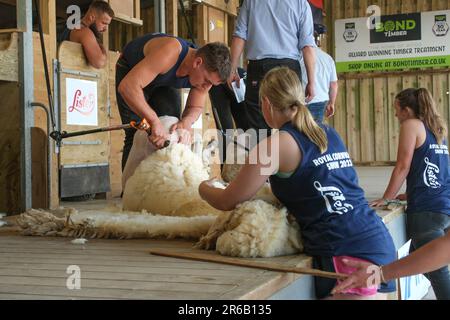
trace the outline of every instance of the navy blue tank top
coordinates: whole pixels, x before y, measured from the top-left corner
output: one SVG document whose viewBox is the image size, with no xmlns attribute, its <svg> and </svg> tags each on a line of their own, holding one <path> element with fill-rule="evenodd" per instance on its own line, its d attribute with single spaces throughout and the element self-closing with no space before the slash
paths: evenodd
<svg viewBox="0 0 450 320">
<path fill-rule="evenodd" d="M 70 38 L 71 30 L 66 27 L 58 34 L 57 40 L 59 44 L 60 43 L 64 41 L 70 41 Z"/>
<path fill-rule="evenodd" d="M 359 187 L 357 175 L 346 147 L 335 130 L 325 125 L 320 126 L 325 130 L 328 140 L 328 150 L 321 155 L 319 148 L 302 133 L 297 130 L 291 123 L 287 123 L 279 130 L 287 132 L 294 138 L 302 153 L 302 160 L 296 171 L 288 178 L 280 178 L 275 175 L 271 176 L 270 180 L 273 193 L 287 208 L 290 213 L 294 215 L 301 228 L 301 232 L 306 253 L 315 256 L 337 256 L 346 255 L 368 260 L 377 264 L 386 264 L 396 259 L 396 253 L 392 238 L 382 220 L 369 205 L 364 195 L 364 191 Z"/>
<path fill-rule="evenodd" d="M 178 40 L 182 47 L 182 50 L 176 63 L 169 71 L 164 74 L 160 74 L 152 81 L 148 87 L 152 87 L 169 86 L 175 88 L 190 88 L 191 86 L 188 76 L 182 77 L 177 77 L 176 72 L 187 54 L 190 47 L 196 49 L 195 45 L 181 38 L 161 33 L 151 33 L 140 37 L 128 43 L 124 48 L 122 54 L 122 58 L 127 64 L 130 69 L 144 59 L 144 47 L 148 41 L 155 38 L 162 37 L 172 37 Z"/>
<path fill-rule="evenodd" d="M 414 151 L 410 169 L 407 178 L 407 213 L 424 212 L 432 212 L 450 215 L 450 188 L 449 155 L 449 150 L 446 144 L 439 145 L 433 133 L 426 127 L 426 138 L 424 144 Z"/>
</svg>

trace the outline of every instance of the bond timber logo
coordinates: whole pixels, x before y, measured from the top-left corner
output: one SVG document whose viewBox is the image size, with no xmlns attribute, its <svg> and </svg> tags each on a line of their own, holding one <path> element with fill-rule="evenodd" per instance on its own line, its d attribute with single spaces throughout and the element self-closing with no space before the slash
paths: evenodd
<svg viewBox="0 0 450 320">
<path fill-rule="evenodd" d="M 434 34 L 438 37 L 446 36 L 449 30 L 449 28 L 448 24 L 446 20 L 447 16 L 444 14 L 442 15 L 436 15 L 435 18 L 435 24 L 434 24 L 432 29 Z"/>
<path fill-rule="evenodd" d="M 345 23 L 345 30 L 343 36 L 346 42 L 353 42 L 357 39 L 358 35 L 358 33 L 356 30 L 355 23 Z"/>
<path fill-rule="evenodd" d="M 410 14 L 403 14 L 383 16 L 381 17 L 380 21 L 373 30 L 370 30 L 370 43 L 382 43 L 389 42 L 410 41 L 421 40 L 421 13 L 412 13 Z"/>
</svg>

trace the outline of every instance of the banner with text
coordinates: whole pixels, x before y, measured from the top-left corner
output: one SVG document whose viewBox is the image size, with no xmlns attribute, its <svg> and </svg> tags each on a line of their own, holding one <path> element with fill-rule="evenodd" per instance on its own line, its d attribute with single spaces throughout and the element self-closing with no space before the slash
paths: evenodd
<svg viewBox="0 0 450 320">
<path fill-rule="evenodd" d="M 335 56 L 337 72 L 380 71 L 419 68 L 444 67 L 450 66 L 450 34 L 449 30 L 450 10 L 381 16 L 378 23 L 372 23 L 376 27 L 369 29 L 368 24 L 368 18 L 343 19 L 335 21 Z"/>
</svg>

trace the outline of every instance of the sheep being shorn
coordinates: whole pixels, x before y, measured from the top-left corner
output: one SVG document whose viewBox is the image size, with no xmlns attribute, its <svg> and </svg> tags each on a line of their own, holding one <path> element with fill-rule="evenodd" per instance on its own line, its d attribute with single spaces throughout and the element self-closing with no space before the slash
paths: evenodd
<svg viewBox="0 0 450 320">
<path fill-rule="evenodd" d="M 145 210 L 155 214 L 175 216 L 185 216 L 216 215 L 221 212 L 213 208 L 200 198 L 198 191 L 199 184 L 203 181 L 209 179 L 209 174 L 203 163 L 202 159 L 191 151 L 190 147 L 180 144 L 171 144 L 170 146 L 151 154 L 148 158 L 141 162 L 127 182 L 125 188 L 123 196 L 123 204 L 124 210 L 133 211 Z"/>
<path fill-rule="evenodd" d="M 203 237 L 197 245 L 201 248 L 215 248 L 223 255 L 246 257 L 267 257 L 297 253 L 302 250 L 298 227 L 295 222 L 290 221 L 286 209 L 281 207 L 271 192 L 269 185 L 264 186 L 252 200 L 240 205 L 233 212 L 222 212 L 213 208 L 200 198 L 198 191 L 199 184 L 210 177 L 201 153 L 195 154 L 188 146 L 172 143 L 169 147 L 150 153 L 146 159 L 137 161 L 130 177 L 126 182 L 123 199 L 123 209 L 108 208 L 99 210 L 78 211 L 74 209 L 63 209 L 58 212 L 49 212 L 41 210 L 31 210 L 21 215 L 17 221 L 24 235 L 59 236 L 81 238 L 180 238 L 197 240 Z M 226 187 L 223 183 L 217 182 L 217 186 Z"/>
<path fill-rule="evenodd" d="M 289 216 L 285 207 L 276 206 L 268 203 L 262 200 L 252 200 L 239 205 L 233 212 L 226 212 L 217 217 L 214 223 L 209 230 L 207 235 L 203 236 L 196 245 L 197 248 L 208 249 L 216 249 L 221 255 L 244 257 L 270 257 L 293 254 L 303 251 L 300 233 L 299 225 Z"/>
</svg>

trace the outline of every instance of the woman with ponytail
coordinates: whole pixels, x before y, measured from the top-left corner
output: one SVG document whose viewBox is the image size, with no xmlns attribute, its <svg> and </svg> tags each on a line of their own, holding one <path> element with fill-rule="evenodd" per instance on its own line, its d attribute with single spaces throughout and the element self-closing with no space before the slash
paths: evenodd
<svg viewBox="0 0 450 320">
<path fill-rule="evenodd" d="M 429 242 L 444 235 L 446 231 L 450 229 L 450 187 L 449 154 L 446 139 L 448 132 L 445 122 L 439 114 L 430 92 L 424 88 L 415 89 L 411 88 L 402 91 L 396 96 L 395 105 L 396 116 L 400 122 L 400 132 L 396 166 L 393 171 L 388 185 L 382 198 L 371 202 L 372 206 L 380 206 L 386 204 L 388 200 L 398 198 L 407 201 L 406 215 L 407 219 L 407 236 L 412 239 L 410 251 L 414 251 Z M 450 274 L 447 266 L 438 270 L 425 274 L 432 284 L 437 299 L 450 299 Z M 406 178 L 406 195 L 397 195 Z"/>
<path fill-rule="evenodd" d="M 274 194 L 296 219 L 300 226 L 305 253 L 312 256 L 314 267 L 325 271 L 348 273 L 352 270 L 344 267 L 342 260 L 363 261 L 381 265 L 389 263 L 396 259 L 396 251 L 391 237 L 384 224 L 365 199 L 363 190 L 358 186 L 357 176 L 348 153 L 344 144 L 335 130 L 325 125 L 316 123 L 304 103 L 304 93 L 298 76 L 288 68 L 282 67 L 270 70 L 260 85 L 260 97 L 263 115 L 269 127 L 280 130 L 261 142 L 251 151 L 247 161 L 235 179 L 224 189 L 215 188 L 210 180 L 203 182 L 199 188 L 200 195 L 212 206 L 225 211 L 234 209 L 237 205 L 251 199 L 269 178 Z M 377 286 L 371 282 L 364 288 L 351 288 L 334 298 L 369 298 L 373 299 L 386 298 L 386 293 L 395 291 L 395 282 L 390 281 Z M 316 298 L 329 298 L 337 280 L 315 277 Z M 263 156 L 270 155 L 271 163 Z"/>
</svg>

